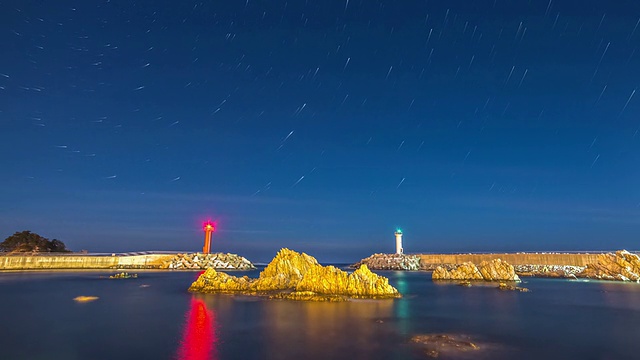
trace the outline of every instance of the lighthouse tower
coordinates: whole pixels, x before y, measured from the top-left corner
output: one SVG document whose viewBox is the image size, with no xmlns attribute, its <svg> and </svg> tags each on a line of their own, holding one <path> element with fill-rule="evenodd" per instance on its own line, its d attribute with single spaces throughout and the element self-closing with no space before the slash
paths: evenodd
<svg viewBox="0 0 640 360">
<path fill-rule="evenodd" d="M 396 247 L 396 254 L 403 254 L 402 237 L 403 234 L 400 228 L 395 231 Z"/>
<path fill-rule="evenodd" d="M 211 245 L 212 233 L 216 230 L 211 222 L 207 222 L 204 226 L 205 236 L 203 251 L 204 254 L 210 254 L 211 252 Z"/>
</svg>

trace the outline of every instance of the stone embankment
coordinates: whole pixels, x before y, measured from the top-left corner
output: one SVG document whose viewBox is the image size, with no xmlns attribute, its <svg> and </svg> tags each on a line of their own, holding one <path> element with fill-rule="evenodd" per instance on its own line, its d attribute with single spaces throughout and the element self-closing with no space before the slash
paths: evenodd
<svg viewBox="0 0 640 360">
<path fill-rule="evenodd" d="M 526 277 L 538 277 L 561 278 L 574 278 L 583 271 L 586 267 L 582 266 L 562 265 L 514 265 L 514 269 L 519 276 Z"/>
<path fill-rule="evenodd" d="M 521 281 L 515 272 L 514 267 L 501 259 L 495 259 L 490 261 L 484 261 L 477 266 L 470 262 L 464 263 L 451 270 L 448 270 L 442 267 L 437 267 L 432 276 L 432 280 L 469 280 L 492 281 Z"/>
<path fill-rule="evenodd" d="M 238 255 L 229 253 L 215 253 L 211 254 L 195 253 L 189 254 L 177 254 L 174 257 L 163 262 L 161 268 L 179 270 L 202 270 L 210 268 L 228 270 L 251 270 L 256 268 L 248 259 Z"/>
<path fill-rule="evenodd" d="M 369 269 L 380 270 L 403 270 L 412 271 L 421 270 L 420 263 L 420 257 L 417 255 L 393 254 L 388 254 L 376 253 L 362 260 L 355 264 L 351 265 L 352 268 L 358 268 L 365 263 Z"/>
<path fill-rule="evenodd" d="M 246 276 L 242 277 L 235 277 L 209 268 L 190 286 L 189 291 L 208 293 L 237 293 L 251 295 L 265 295 L 274 298 L 280 298 L 296 300 L 331 301 L 340 301 L 352 298 L 392 298 L 401 296 L 397 290 L 389 284 L 387 278 L 374 274 L 364 265 L 350 274 L 331 266 L 321 266 L 314 257 L 287 249 L 282 249 L 260 274 L 259 278 L 253 279 Z"/>
<path fill-rule="evenodd" d="M 171 254 L 155 254 L 136 255 L 100 255 L 66 254 L 54 255 L 50 254 L 20 255 L 8 255 L 0 256 L 0 270 L 48 270 L 71 269 L 157 269 L 161 268 L 163 261 L 170 259 L 175 255 Z"/>
</svg>

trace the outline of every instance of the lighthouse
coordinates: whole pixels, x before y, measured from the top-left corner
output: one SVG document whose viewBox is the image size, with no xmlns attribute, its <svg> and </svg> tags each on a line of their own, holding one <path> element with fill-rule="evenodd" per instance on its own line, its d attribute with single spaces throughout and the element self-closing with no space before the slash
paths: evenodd
<svg viewBox="0 0 640 360">
<path fill-rule="evenodd" d="M 400 228 L 395 231 L 396 247 L 396 254 L 403 254 L 402 237 L 403 234 Z"/>
<path fill-rule="evenodd" d="M 211 251 L 211 243 L 212 233 L 216 230 L 211 222 L 207 222 L 204 226 L 205 236 L 203 251 L 204 254 L 209 254 Z"/>
</svg>

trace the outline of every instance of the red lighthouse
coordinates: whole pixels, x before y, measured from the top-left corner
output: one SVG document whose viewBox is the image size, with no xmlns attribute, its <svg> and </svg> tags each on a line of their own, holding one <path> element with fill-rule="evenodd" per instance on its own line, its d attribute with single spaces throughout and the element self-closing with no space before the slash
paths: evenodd
<svg viewBox="0 0 640 360">
<path fill-rule="evenodd" d="M 214 226 L 211 222 L 207 222 L 204 226 L 205 236 L 203 251 L 204 254 L 209 254 L 211 251 L 211 244 L 212 234 L 215 230 Z"/>
</svg>

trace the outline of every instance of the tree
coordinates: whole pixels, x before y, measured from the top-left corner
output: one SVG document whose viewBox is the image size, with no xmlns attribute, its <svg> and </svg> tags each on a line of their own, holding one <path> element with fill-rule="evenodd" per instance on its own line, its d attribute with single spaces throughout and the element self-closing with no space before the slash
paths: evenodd
<svg viewBox="0 0 640 360">
<path fill-rule="evenodd" d="M 0 251 L 5 252 L 70 252 L 62 241 L 56 239 L 50 240 L 30 231 L 23 231 L 21 232 L 17 232 L 4 240 L 0 245 Z"/>
</svg>

